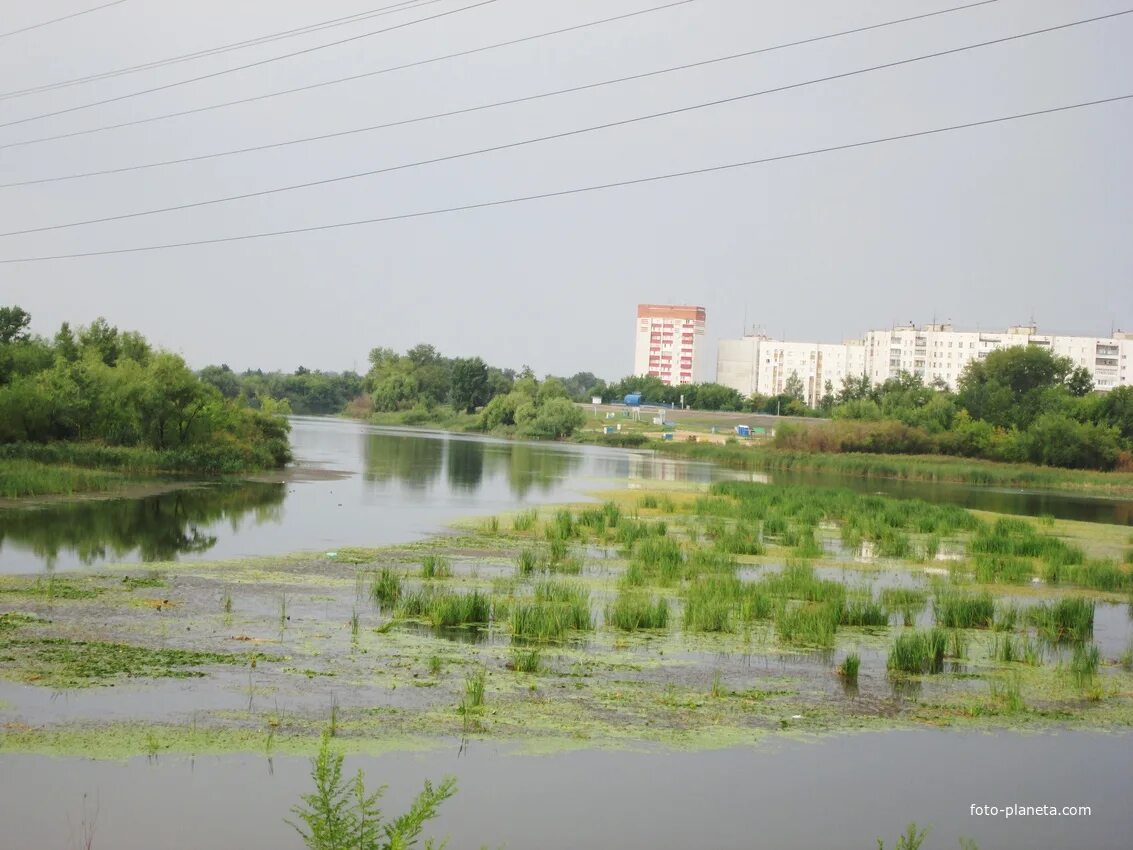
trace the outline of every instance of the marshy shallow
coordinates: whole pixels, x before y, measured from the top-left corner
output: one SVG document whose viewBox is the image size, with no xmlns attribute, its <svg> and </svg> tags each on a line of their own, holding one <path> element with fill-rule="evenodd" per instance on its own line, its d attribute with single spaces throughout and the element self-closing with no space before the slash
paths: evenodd
<svg viewBox="0 0 1133 850">
<path fill-rule="evenodd" d="M 858 847 L 893 838 L 910 819 L 935 826 L 929 846 L 956 846 L 956 835 L 970 835 L 994 847 L 1119 846 L 1130 815 L 1109 805 L 1133 761 L 1133 659 L 1129 528 L 1048 518 L 1012 519 L 941 505 L 822 488 L 741 483 L 703 468 L 655 469 L 656 478 L 635 478 L 636 461 L 608 451 L 579 462 L 587 475 L 551 474 L 543 497 L 571 501 L 582 484 L 604 491 L 591 503 L 521 506 L 511 473 L 500 473 L 506 495 L 485 500 L 451 533 L 425 536 L 378 522 L 372 538 L 401 534 L 396 545 L 226 559 L 192 558 L 0 577 L 0 708 L 5 792 L 20 771 L 66 775 L 73 796 L 139 785 L 197 797 L 218 816 L 187 830 L 185 846 L 209 846 L 212 823 L 272 822 L 238 846 L 291 846 L 274 828 L 295 800 L 303 761 L 327 727 L 348 752 L 426 753 L 419 758 L 385 754 L 366 765 L 374 781 L 419 788 L 418 776 L 457 772 L 463 786 L 439 822 L 459 847 L 510 842 L 512 846 L 749 846 L 757 810 L 775 847 L 828 846 L 808 806 L 839 816 Z M 969 821 L 966 807 L 973 775 L 1007 802 L 1093 804 L 1098 815 L 1048 832 Z M 425 525 L 456 509 L 451 446 L 437 450 L 383 448 L 384 470 L 402 463 L 441 494 Z M 210 796 L 216 788 L 246 784 L 262 774 L 268 815 L 233 812 Z M 602 797 L 585 808 L 608 827 L 600 839 L 568 831 L 580 798 Z M 52 823 L 31 820 L 18 847 L 52 844 Z M 642 805 L 684 816 L 695 833 L 640 813 Z M 116 818 L 111 846 L 148 846 Z M 76 766 L 75 755 L 134 760 Z M 387 501 L 406 506 L 406 478 Z M 1067 841 L 1046 846 L 1028 839 L 1058 834 Z M 492 805 L 473 803 L 509 784 Z M 539 828 L 562 822 L 562 840 Z M 379 498 L 367 510 L 381 516 L 387 502 Z M 532 803 L 530 785 L 551 790 Z M 1062 778 L 1068 764 L 1087 779 Z M 294 486 L 343 487 L 342 480 Z M 417 435 L 392 440 L 456 440 Z"/>
</svg>

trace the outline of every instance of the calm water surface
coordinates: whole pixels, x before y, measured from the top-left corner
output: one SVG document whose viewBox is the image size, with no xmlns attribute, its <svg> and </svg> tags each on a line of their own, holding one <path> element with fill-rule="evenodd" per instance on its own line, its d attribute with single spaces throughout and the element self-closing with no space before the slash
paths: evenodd
<svg viewBox="0 0 1133 850">
<path fill-rule="evenodd" d="M 450 850 L 505 847 L 511 850 L 574 850 L 606 847 L 627 850 L 872 850 L 882 835 L 888 848 L 911 819 L 932 829 L 925 850 L 955 850 L 962 836 L 976 839 L 981 850 L 1127 850 L 1133 830 L 1133 736 L 1077 732 L 1054 735 L 987 734 L 928 730 L 847 735 L 807 742 L 785 738 L 759 747 L 694 753 L 586 751 L 539 756 L 509 755 L 504 747 L 482 741 L 421 754 L 402 753 L 348 759 L 347 772 L 362 767 L 373 784 L 390 783 L 386 811 L 400 812 L 424 779 L 453 774 L 459 783 L 456 797 L 444 804 L 432 834 L 451 836 Z M 86 794 L 88 814 L 98 804 L 94 847 L 121 850 L 300 850 L 302 842 L 283 821 L 300 795 L 309 790 L 307 760 L 249 755 L 117 763 L 11 755 L 0 760 L 0 821 L 4 824 L 3 846 L 12 850 L 74 847 Z M 972 817 L 971 804 L 1091 805 L 1089 817 Z"/>
<path fill-rule="evenodd" d="M 222 558 L 404 542 L 437 532 L 457 517 L 518 509 L 523 505 L 585 499 L 591 490 L 660 480 L 702 483 L 747 475 L 705 464 L 636 451 L 553 443 L 528 443 L 416 430 L 380 428 L 344 419 L 295 417 L 292 434 L 298 474 L 279 482 L 199 486 L 157 496 L 78 501 L 31 508 L 0 510 L 0 573 L 33 573 L 45 568 L 74 569 L 106 562 Z M 964 486 L 776 473 L 756 480 L 821 484 L 952 503 L 1001 512 L 1133 524 L 1133 502 L 1090 498 L 1072 494 L 1038 493 Z"/>
</svg>

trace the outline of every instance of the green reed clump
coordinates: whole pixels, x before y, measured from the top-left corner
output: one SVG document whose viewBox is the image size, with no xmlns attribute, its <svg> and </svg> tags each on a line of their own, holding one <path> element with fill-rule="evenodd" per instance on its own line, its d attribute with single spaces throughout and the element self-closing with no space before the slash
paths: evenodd
<svg viewBox="0 0 1133 850">
<path fill-rule="evenodd" d="M 816 538 L 813 529 L 799 530 L 799 537 L 797 542 L 794 546 L 793 555 L 799 558 L 816 558 L 820 557 L 824 554 L 824 550 L 822 546 Z"/>
<path fill-rule="evenodd" d="M 938 627 L 926 630 L 905 631 L 897 636 L 891 649 L 887 661 L 888 669 L 895 672 L 917 674 L 942 672 L 944 659 L 949 639 L 948 632 Z"/>
<path fill-rule="evenodd" d="M 744 595 L 744 585 L 733 575 L 706 575 L 691 584 L 686 593 L 683 615 L 683 627 L 687 632 L 727 632 L 735 629 L 740 619 L 739 608 Z"/>
<path fill-rule="evenodd" d="M 1128 589 L 1133 589 L 1133 572 L 1125 570 L 1113 560 L 1101 559 L 1093 559 L 1084 563 L 1058 566 L 1048 566 L 1043 575 L 1050 583 L 1071 583 L 1095 589 L 1112 592 L 1117 592 Z"/>
<path fill-rule="evenodd" d="M 912 546 L 906 534 L 894 528 L 883 528 L 875 539 L 878 557 L 903 559 L 911 556 Z"/>
<path fill-rule="evenodd" d="M 519 532 L 524 532 L 531 531 L 534 527 L 538 518 L 538 513 L 536 509 L 532 509 L 524 511 L 518 514 L 513 518 L 512 525 L 513 530 Z"/>
<path fill-rule="evenodd" d="M 994 600 L 990 593 L 971 594 L 957 591 L 944 591 L 937 594 L 933 603 L 934 618 L 937 625 L 946 628 L 989 628 L 994 621 L 995 607 Z"/>
<path fill-rule="evenodd" d="M 775 621 L 776 631 L 780 641 L 787 644 L 804 646 L 833 647 L 840 613 L 840 605 L 831 603 L 806 603 L 802 604 L 781 604 L 776 612 Z"/>
<path fill-rule="evenodd" d="M 767 576 L 759 583 L 769 595 L 815 602 L 826 601 L 841 601 L 845 595 L 845 587 L 837 582 L 818 578 L 811 564 L 789 558 L 784 569 L 777 574 Z"/>
<path fill-rule="evenodd" d="M 564 557 L 550 561 L 548 565 L 548 571 L 556 574 L 579 575 L 583 571 L 584 563 L 582 557 L 577 554 L 569 554 Z"/>
<path fill-rule="evenodd" d="M 695 548 L 689 554 L 685 566 L 684 577 L 690 581 L 702 575 L 721 574 L 734 574 L 737 567 L 735 559 L 728 553 L 706 548 Z"/>
<path fill-rule="evenodd" d="M 858 676 L 860 665 L 860 656 L 855 651 L 847 654 L 837 669 L 838 675 L 842 677 L 848 684 L 856 684 L 858 680 Z"/>
<path fill-rule="evenodd" d="M 908 627 L 915 625 L 916 617 L 926 607 L 928 595 L 925 591 L 913 588 L 883 588 L 880 593 L 880 601 L 890 615 L 900 614 L 904 625 Z"/>
<path fill-rule="evenodd" d="M 445 592 L 432 595 L 429 613 L 433 625 L 440 627 L 452 627 L 464 625 L 488 623 L 491 612 L 491 599 L 486 595 L 476 590 L 466 594 Z"/>
<path fill-rule="evenodd" d="M 658 499 L 656 495 L 651 494 L 647 494 L 640 497 L 637 503 L 639 507 L 647 509 L 654 509 L 658 508 Z"/>
<path fill-rule="evenodd" d="M 736 555 L 763 555 L 766 550 L 761 540 L 757 529 L 744 523 L 737 523 L 733 528 L 719 531 L 713 538 L 713 546 L 721 552 Z"/>
<path fill-rule="evenodd" d="M 839 607 L 838 625 L 862 627 L 888 626 L 889 615 L 885 607 L 868 595 L 860 595 L 856 594 L 847 597 Z"/>
<path fill-rule="evenodd" d="M 550 539 L 548 550 L 549 564 L 555 564 L 565 559 L 568 553 L 568 545 L 565 539 L 557 538 Z"/>
<path fill-rule="evenodd" d="M 608 625 L 624 631 L 632 631 L 648 629 L 666 629 L 669 619 L 669 608 L 667 600 L 663 597 L 652 597 L 637 593 L 623 591 L 619 593 L 613 602 L 606 607 L 605 620 Z"/>
<path fill-rule="evenodd" d="M 514 647 L 511 652 L 511 660 L 509 666 L 516 672 L 536 674 L 540 672 L 542 667 L 541 660 L 541 655 L 538 649 L 530 648 Z"/>
<path fill-rule="evenodd" d="M 1084 690 L 1093 683 L 1100 665 L 1100 650 L 1096 644 L 1080 642 L 1074 645 L 1069 667 L 1070 673 L 1077 687 Z"/>
<path fill-rule="evenodd" d="M 767 513 L 764 517 L 762 527 L 762 533 L 766 536 L 780 537 L 788 533 L 788 524 L 787 519 L 778 513 Z"/>
<path fill-rule="evenodd" d="M 632 561 L 626 568 L 619 578 L 619 586 L 631 588 L 636 587 L 642 587 L 646 585 L 648 580 L 644 569 L 641 564 Z"/>
<path fill-rule="evenodd" d="M 513 636 L 534 640 L 559 640 L 572 630 L 589 630 L 593 628 L 589 594 L 585 586 L 568 582 L 548 582 L 537 583 L 532 601 L 517 601 L 511 610 L 511 627 Z"/>
<path fill-rule="evenodd" d="M 484 522 L 484 532 L 491 534 L 495 534 L 499 532 L 500 525 L 498 517 L 493 515 L 487 518 Z"/>
<path fill-rule="evenodd" d="M 1006 714 L 1014 714 L 1026 712 L 1026 705 L 1022 694 L 1021 681 L 1019 675 L 1010 675 L 1003 679 L 994 679 L 989 682 L 989 693 L 993 702 L 997 704 L 998 712 Z"/>
<path fill-rule="evenodd" d="M 1036 604 L 1027 610 L 1027 618 L 1043 638 L 1054 643 L 1063 642 L 1080 642 L 1089 639 L 1093 633 L 1095 603 L 1091 600 L 1080 597 L 1066 597 L 1053 602 Z"/>
<path fill-rule="evenodd" d="M 422 576 L 427 579 L 444 578 L 451 577 L 453 573 L 451 563 L 447 557 L 441 555 L 429 554 L 422 559 Z"/>
<path fill-rule="evenodd" d="M 615 502 L 606 502 L 600 507 L 583 509 L 577 517 L 577 525 L 588 528 L 596 533 L 602 533 L 608 528 L 616 528 L 621 518 L 621 510 Z"/>
<path fill-rule="evenodd" d="M 685 556 L 677 542 L 668 537 L 651 537 L 638 541 L 633 552 L 633 562 L 640 564 L 646 575 L 651 577 L 663 585 L 670 585 L 679 581 L 684 573 Z"/>
<path fill-rule="evenodd" d="M 568 510 L 563 509 L 556 512 L 555 516 L 545 529 L 545 535 L 549 541 L 560 540 L 568 540 L 579 535 L 572 513 Z"/>
<path fill-rule="evenodd" d="M 1002 602 L 996 605 L 995 615 L 993 625 L 993 629 L 998 632 L 1007 632 L 1014 631 L 1022 618 L 1022 612 L 1017 604 L 1009 602 Z"/>
<path fill-rule="evenodd" d="M 925 559 L 930 561 L 936 558 L 940 550 L 940 546 L 941 542 L 939 536 L 931 533 L 925 540 Z"/>
<path fill-rule="evenodd" d="M 395 613 L 398 618 L 418 619 L 430 619 L 435 591 L 433 587 L 422 587 L 402 592 L 394 608 Z"/>
<path fill-rule="evenodd" d="M 973 571 L 977 581 L 985 584 L 1000 583 L 1008 583 L 1019 584 L 1029 582 L 1034 575 L 1034 571 L 1031 561 L 1016 556 L 1006 555 L 978 554 L 975 559 L 973 566 Z"/>
<path fill-rule="evenodd" d="M 466 676 L 464 694 L 461 706 L 464 713 L 476 711 L 484 707 L 487 673 L 486 668 L 478 667 Z"/>
<path fill-rule="evenodd" d="M 649 522 L 633 519 L 623 519 L 617 526 L 616 540 L 619 544 L 627 549 L 631 549 L 638 541 L 652 537 L 664 537 L 667 531 L 667 527 L 664 522 Z"/>
<path fill-rule="evenodd" d="M 949 634 L 948 647 L 949 645 L 948 654 L 954 658 L 963 659 L 967 657 L 968 651 L 968 642 L 967 635 L 961 629 L 952 629 Z"/>
<path fill-rule="evenodd" d="M 538 559 L 536 554 L 533 550 L 527 549 L 522 549 L 517 558 L 517 570 L 519 574 L 525 576 L 530 575 L 536 570 L 538 563 Z"/>
</svg>

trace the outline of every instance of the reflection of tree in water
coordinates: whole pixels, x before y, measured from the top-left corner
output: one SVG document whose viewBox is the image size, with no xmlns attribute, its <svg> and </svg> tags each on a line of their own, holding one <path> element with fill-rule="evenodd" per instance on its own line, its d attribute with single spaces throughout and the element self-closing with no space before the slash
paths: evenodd
<svg viewBox="0 0 1133 850">
<path fill-rule="evenodd" d="M 535 486 L 545 492 L 551 489 L 569 473 L 581 464 L 582 458 L 580 454 L 533 445 L 517 443 L 512 446 L 508 468 L 508 479 L 514 493 L 522 498 Z"/>
<path fill-rule="evenodd" d="M 199 528 L 227 519 L 235 530 L 243 516 L 252 511 L 258 522 L 276 517 L 287 490 L 282 484 L 243 484 L 186 490 L 136 499 L 121 499 L 75 502 L 34 509 L 0 510 L 0 548 L 6 540 L 29 548 L 50 567 L 61 552 L 73 552 L 83 564 L 88 564 L 111 557 L 122 558 L 134 552 L 144 561 L 171 560 L 182 554 L 205 552 L 214 545 L 218 539 Z"/>
<path fill-rule="evenodd" d="M 478 489 L 483 479 L 485 448 L 484 443 L 478 440 L 451 439 L 447 441 L 446 469 L 448 482 L 456 489 L 474 491 Z"/>
<path fill-rule="evenodd" d="M 378 482 L 397 481 L 416 489 L 423 489 L 440 475 L 443 465 L 444 441 L 436 437 L 424 436 L 410 436 L 398 434 L 369 434 L 364 442 L 365 480 Z"/>
</svg>

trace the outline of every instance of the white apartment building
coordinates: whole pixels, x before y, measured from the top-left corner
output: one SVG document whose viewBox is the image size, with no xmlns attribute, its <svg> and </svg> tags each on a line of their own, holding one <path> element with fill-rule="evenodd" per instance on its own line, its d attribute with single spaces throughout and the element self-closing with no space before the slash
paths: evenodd
<svg viewBox="0 0 1133 850">
<path fill-rule="evenodd" d="M 802 384 L 806 403 L 814 407 L 824 394 L 826 382 L 830 382 L 835 393 L 840 389 L 842 380 L 848 374 L 861 375 L 866 369 L 864 346 L 860 340 L 852 340 L 839 344 L 791 342 L 771 339 L 765 336 L 754 335 L 735 340 L 721 340 L 718 346 L 717 381 L 738 391 L 746 397 L 756 393 L 769 396 L 783 392 L 791 375 L 797 375 Z"/>
<path fill-rule="evenodd" d="M 638 376 L 654 376 L 669 386 L 704 382 L 710 379 L 703 352 L 706 315 L 704 307 L 680 305 L 638 304 L 635 331 L 634 374 Z"/>
<path fill-rule="evenodd" d="M 761 336 L 746 336 L 738 340 L 721 340 L 718 348 L 717 381 L 746 394 L 774 395 L 780 392 L 793 372 L 803 382 L 805 399 L 811 405 L 822 396 L 827 379 L 837 391 L 845 375 L 866 376 L 876 385 L 904 371 L 919 376 L 928 384 L 938 379 L 954 390 L 966 364 L 985 357 L 991 350 L 1032 344 L 1071 359 L 1075 365 L 1087 368 L 1098 391 L 1133 384 L 1133 333 L 1119 332 L 1108 338 L 1040 335 L 1034 326 L 1015 326 L 1002 331 L 956 331 L 949 324 L 910 325 L 866 332 L 861 340 L 849 340 L 840 345 L 778 341 Z"/>
</svg>

